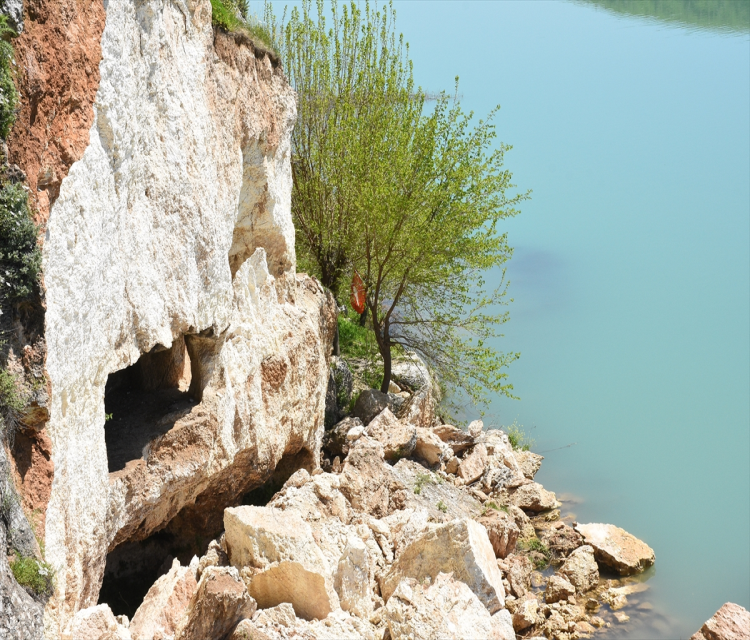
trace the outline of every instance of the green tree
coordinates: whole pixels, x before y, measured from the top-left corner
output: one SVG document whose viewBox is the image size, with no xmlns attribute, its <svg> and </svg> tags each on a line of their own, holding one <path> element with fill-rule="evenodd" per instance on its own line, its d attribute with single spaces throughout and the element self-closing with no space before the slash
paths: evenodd
<svg viewBox="0 0 750 640">
<path fill-rule="evenodd" d="M 504 264 L 513 253 L 497 224 L 504 218 L 517 214 L 517 206 L 528 194 L 507 195 L 514 187 L 502 161 L 509 145 L 495 145 L 494 115 L 473 125 L 473 114 L 464 114 L 456 96 L 440 94 L 433 112 L 425 113 L 425 94 L 414 86 L 411 63 L 401 35 L 396 35 L 393 5 L 381 12 L 365 7 L 332 5 L 332 26 L 328 29 L 321 0 L 314 15 L 308 0 L 280 30 L 284 43 L 277 45 L 289 78 L 299 95 L 299 119 L 293 135 L 292 166 L 294 181 L 292 207 L 301 262 L 336 293 L 353 268 L 360 272 L 366 285 L 366 304 L 385 369 L 381 389 L 387 391 L 391 378 L 392 348 L 397 344 L 421 354 L 447 386 L 462 388 L 474 401 L 482 401 L 487 391 L 511 395 L 505 367 L 519 355 L 498 353 L 488 343 L 509 315 L 500 308 L 506 297 L 504 271 L 500 286 L 486 292 L 483 274 Z"/>
</svg>

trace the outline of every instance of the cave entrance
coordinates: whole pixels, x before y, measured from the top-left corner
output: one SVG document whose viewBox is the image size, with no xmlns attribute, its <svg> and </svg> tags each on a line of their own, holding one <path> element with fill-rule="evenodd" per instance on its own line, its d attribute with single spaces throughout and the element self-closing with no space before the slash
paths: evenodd
<svg viewBox="0 0 750 640">
<path fill-rule="evenodd" d="M 123 469 L 129 461 L 141 458 L 144 447 L 156 438 L 169 431 L 176 421 L 188 413 L 199 400 L 197 387 L 191 390 L 192 371 L 184 337 L 179 337 L 169 349 L 158 345 L 148 353 L 144 353 L 136 363 L 109 376 L 105 389 L 105 439 L 110 473 Z"/>
</svg>

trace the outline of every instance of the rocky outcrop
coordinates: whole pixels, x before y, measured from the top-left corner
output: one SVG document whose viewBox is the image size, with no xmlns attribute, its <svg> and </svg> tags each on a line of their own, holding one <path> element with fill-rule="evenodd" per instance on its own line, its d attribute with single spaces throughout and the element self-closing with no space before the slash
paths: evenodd
<svg viewBox="0 0 750 640">
<path fill-rule="evenodd" d="M 646 544 L 622 529 L 610 524 L 595 523 L 597 524 L 578 524 L 574 529 L 583 536 L 586 544 L 593 547 L 597 561 L 615 570 L 621 575 L 630 575 L 641 572 L 655 563 L 654 551 Z"/>
<path fill-rule="evenodd" d="M 87 3 L 40 0 L 27 9 L 24 32 L 16 42 L 22 110 L 9 141 L 10 157 L 26 172 L 40 222 L 46 222 L 43 267 L 46 305 L 45 326 L 50 490 L 42 499 L 47 560 L 56 568 L 56 591 L 45 612 L 49 637 L 59 636 L 77 611 L 96 604 L 108 551 L 127 541 L 142 540 L 161 528 L 192 539 L 221 530 L 223 508 L 268 479 L 283 459 L 290 472 L 300 466 L 315 469 L 323 427 L 326 384 L 335 317 L 333 301 L 313 279 L 295 274 L 294 232 L 291 217 L 290 133 L 295 119 L 295 96 L 275 61 L 255 50 L 251 41 L 213 30 L 209 0 Z M 146 403 L 149 413 L 130 417 L 131 409 Z"/>
<path fill-rule="evenodd" d="M 402 458 L 410 456 L 414 450 L 417 442 L 417 434 L 415 425 L 397 419 L 389 409 L 385 408 L 374 418 L 370 421 L 366 429 L 368 435 L 382 444 L 385 460 L 394 462 Z"/>
<path fill-rule="evenodd" d="M 731 603 L 725 603 L 689 640 L 740 640 L 750 638 L 750 612 L 737 604 Z"/>
</svg>

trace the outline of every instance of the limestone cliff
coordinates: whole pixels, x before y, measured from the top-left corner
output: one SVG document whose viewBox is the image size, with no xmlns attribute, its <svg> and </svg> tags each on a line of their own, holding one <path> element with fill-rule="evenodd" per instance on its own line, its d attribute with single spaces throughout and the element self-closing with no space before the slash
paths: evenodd
<svg viewBox="0 0 750 640">
<path fill-rule="evenodd" d="M 243 494 L 267 480 L 284 456 L 289 468 L 318 466 L 315 457 L 322 435 L 328 358 L 335 322 L 335 306 L 315 280 L 295 274 L 294 233 L 291 217 L 290 133 L 296 116 L 295 97 L 279 67 L 244 38 L 213 30 L 208 0 L 27 0 L 23 33 L 16 43 L 22 109 L 9 143 L 11 159 L 25 171 L 36 202 L 38 222 L 45 224 L 43 272 L 48 420 L 29 435 L 38 449 L 48 442 L 49 457 L 38 456 L 36 474 L 51 477 L 51 486 L 33 504 L 43 512 L 46 559 L 56 570 L 55 594 L 45 609 L 46 636 L 58 638 L 75 612 L 97 603 L 108 553 L 120 544 L 143 539 L 164 528 L 202 535 L 221 527 L 223 508 L 238 502 Z M 18 481 L 36 471 L 31 462 Z"/>
</svg>

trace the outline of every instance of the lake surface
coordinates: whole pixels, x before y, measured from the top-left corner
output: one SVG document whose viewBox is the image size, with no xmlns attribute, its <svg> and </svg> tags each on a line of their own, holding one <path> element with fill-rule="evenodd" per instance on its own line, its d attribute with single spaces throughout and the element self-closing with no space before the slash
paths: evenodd
<svg viewBox="0 0 750 640">
<path fill-rule="evenodd" d="M 520 188 L 535 190 L 520 216 L 504 225 L 516 251 L 508 269 L 514 301 L 501 348 L 523 354 L 509 371 L 520 401 L 497 399 L 491 409 L 496 423 L 522 423 L 546 458 L 538 478 L 547 488 L 579 499 L 565 505 L 582 522 L 614 522 L 654 547 L 657 559 L 644 596 L 656 610 L 644 627 L 633 621 L 610 632 L 608 638 L 687 638 L 727 600 L 750 608 L 750 39 L 746 28 L 705 28 L 703 23 L 681 24 L 681 16 L 665 21 L 612 12 L 586 2 L 497 2 L 397 2 L 398 26 L 410 43 L 417 82 L 430 91 L 452 88 L 454 75 L 460 75 L 464 106 L 483 117 L 496 103 L 503 105 L 497 121 L 499 139 L 515 146 L 505 159 Z"/>
</svg>

